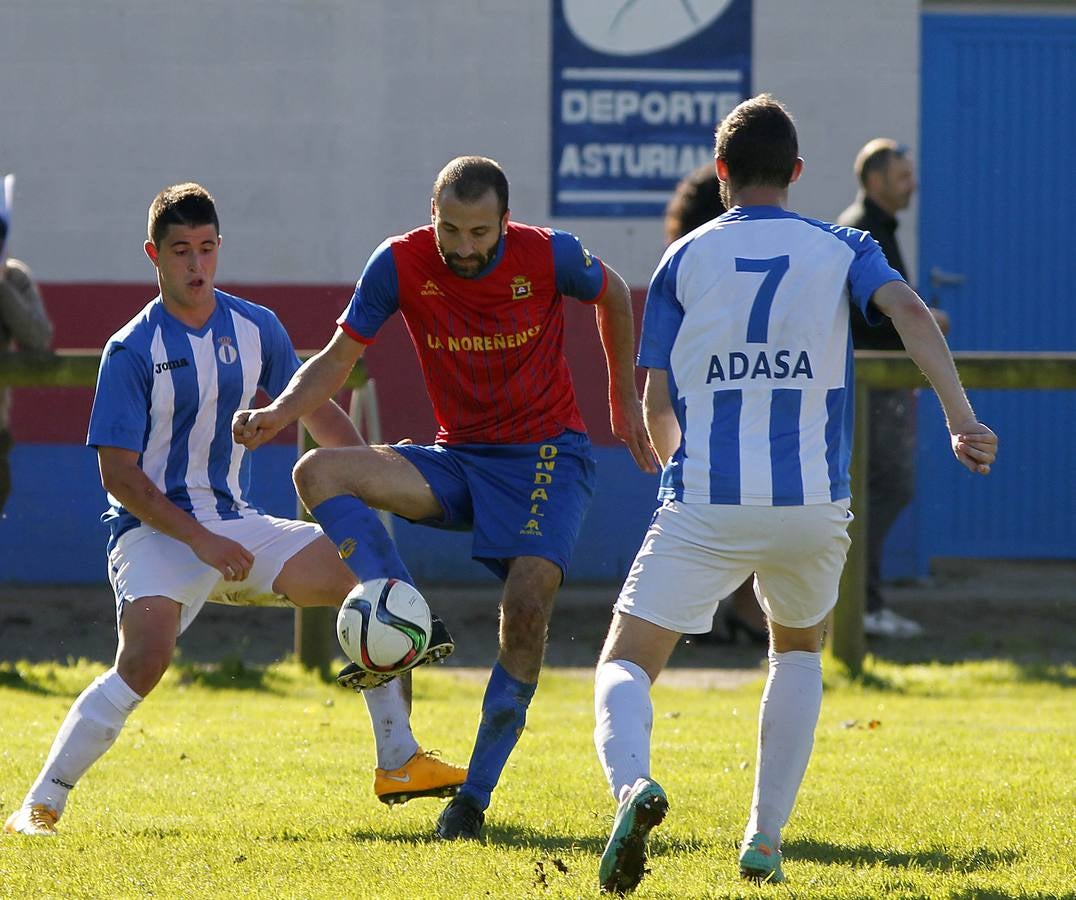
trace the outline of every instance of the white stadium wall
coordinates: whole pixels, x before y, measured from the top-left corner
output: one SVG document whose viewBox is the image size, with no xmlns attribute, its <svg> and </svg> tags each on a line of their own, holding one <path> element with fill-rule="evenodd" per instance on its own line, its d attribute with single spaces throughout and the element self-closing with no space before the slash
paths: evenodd
<svg viewBox="0 0 1076 900">
<path fill-rule="evenodd" d="M 553 0 L 187 0 L 0 0 L 0 171 L 17 173 L 9 251 L 29 262 L 42 285 L 60 348 L 96 348 L 152 296 L 153 271 L 142 253 L 147 205 L 160 187 L 182 180 L 202 181 L 218 199 L 225 244 L 217 277 L 222 285 L 277 310 L 299 347 L 316 348 L 327 340 L 368 255 L 382 239 L 427 221 L 431 181 L 445 161 L 472 152 L 500 159 L 510 175 L 514 217 L 573 230 L 641 292 L 662 250 L 662 218 L 553 217 L 552 170 L 562 177 L 564 153 L 555 149 L 553 82 L 568 71 L 563 33 L 553 28 Z M 687 72 L 703 87 L 591 89 L 587 97 L 661 97 L 700 98 L 681 145 L 650 140 L 641 115 L 610 137 L 572 146 L 678 148 L 707 157 L 717 109 L 739 97 L 722 79 L 751 72 L 749 91 L 768 90 L 787 103 L 798 120 L 807 173 L 791 194 L 794 206 L 807 214 L 832 219 L 853 197 L 852 158 L 866 139 L 885 134 L 918 146 L 919 0 L 754 0 L 750 16 L 738 0 L 558 0 L 566 17 L 654 16 L 655 28 L 635 18 L 630 36 L 652 46 L 669 35 L 665 75 Z M 0 581 L 91 581 L 101 578 L 105 534 L 97 519 L 105 503 L 92 450 L 83 447 L 91 389 L 23 389 L 17 392 L 12 422 L 14 490 L 0 520 Z M 604 364 L 589 310 L 568 304 L 567 348 L 579 401 L 599 462 L 599 486 L 572 564 L 572 579 L 619 581 L 627 571 L 654 504 L 654 479 L 639 472 L 609 429 Z M 404 328 L 392 322 L 366 356 L 376 382 L 383 440 L 432 440 L 434 424 Z M 400 525 L 396 537 L 415 577 L 467 581 L 483 576 L 467 558 L 467 537 Z M 289 477 L 295 446 L 284 443 L 261 450 L 254 460 L 254 497 L 273 513 L 290 516 L 296 505 Z M 908 261 L 915 261 L 915 222 L 907 215 L 902 234 Z M 685 40 L 674 39 L 688 9 L 698 17 Z M 590 141 L 589 122 L 573 122 L 572 140 Z M 667 194 L 650 191 L 656 214 Z"/>
<path fill-rule="evenodd" d="M 513 214 L 523 221 L 548 222 L 577 232 L 635 286 L 645 285 L 661 246 L 661 222 L 657 219 L 552 219 L 549 215 L 551 23 L 549 3 L 532 0 L 454 0 L 450 3 L 335 0 L 260 2 L 129 0 L 0 0 L 0 81 L 3 85 L 0 169 L 19 175 L 10 250 L 28 260 L 42 282 L 146 282 L 150 273 L 140 251 L 148 200 L 164 184 L 191 178 L 205 183 L 218 198 L 226 242 L 220 277 L 242 283 L 345 283 L 355 280 L 368 254 L 384 236 L 424 222 L 431 182 L 441 164 L 456 154 L 479 153 L 499 158 L 511 177 Z M 917 146 L 920 4 L 914 0 L 754 0 L 751 91 L 768 90 L 786 102 L 797 117 L 807 171 L 792 201 L 807 214 L 832 218 L 854 192 L 850 163 L 859 145 L 881 133 Z M 902 229 L 908 260 L 916 260 L 913 220 Z M 649 0 L 659 12 L 677 5 L 675 0 Z"/>
</svg>

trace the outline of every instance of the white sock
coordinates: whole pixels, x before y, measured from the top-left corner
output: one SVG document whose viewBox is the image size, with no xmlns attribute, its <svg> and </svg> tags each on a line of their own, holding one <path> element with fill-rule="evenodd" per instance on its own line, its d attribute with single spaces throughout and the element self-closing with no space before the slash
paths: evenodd
<svg viewBox="0 0 1076 900">
<path fill-rule="evenodd" d="M 595 720 L 594 741 L 598 756 L 614 797 L 618 803 L 638 778 L 650 776 L 650 739 L 653 722 L 653 713 L 650 695 L 651 682 L 645 671 L 633 662 L 618 659 L 605 662 L 598 667 L 595 678 Z"/>
<path fill-rule="evenodd" d="M 379 687 L 362 692 L 370 715 L 375 740 L 377 767 L 391 771 L 402 767 L 418 750 L 418 744 L 412 733 L 407 705 L 400 677 Z"/>
<path fill-rule="evenodd" d="M 43 804 L 61 814 L 65 807 L 69 792 L 90 767 L 111 747 L 129 716 L 143 699 L 126 684 L 113 667 L 93 681 L 75 701 L 60 728 L 43 768 L 24 800 L 24 806 Z"/>
<path fill-rule="evenodd" d="M 749 822 L 745 831 L 745 841 L 757 832 L 765 833 L 779 848 L 782 829 L 790 815 L 810 757 L 822 698 L 821 654 L 803 651 L 771 652 L 769 656 L 769 673 L 760 708 L 758 751 L 755 786 Z"/>
</svg>

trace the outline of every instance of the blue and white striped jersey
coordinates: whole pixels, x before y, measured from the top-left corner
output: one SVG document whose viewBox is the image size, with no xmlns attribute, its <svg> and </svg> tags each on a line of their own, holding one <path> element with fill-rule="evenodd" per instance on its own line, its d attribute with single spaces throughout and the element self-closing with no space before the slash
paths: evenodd
<svg viewBox="0 0 1076 900">
<path fill-rule="evenodd" d="M 103 351 L 87 439 L 88 446 L 106 446 L 138 451 L 141 470 L 171 501 L 201 521 L 238 518 L 261 511 L 249 503 L 249 459 L 247 451 L 231 439 L 231 421 L 236 410 L 250 407 L 259 387 L 274 397 L 285 387 L 300 363 L 287 333 L 275 314 L 266 308 L 216 290 L 216 309 L 202 329 L 191 329 L 167 312 L 159 295 L 108 341 Z M 113 539 L 141 523 L 109 494 L 110 507 L 101 518 L 111 526 Z"/>
<path fill-rule="evenodd" d="M 867 303 L 877 287 L 902 277 L 888 265 L 877 243 L 865 232 L 805 218 L 776 206 L 736 207 L 670 245 L 653 277 L 646 301 L 638 361 L 641 366 L 668 370 L 671 398 L 682 432 L 681 444 L 663 471 L 658 497 L 692 503 L 760 505 L 798 505 L 824 503 L 848 497 L 854 402 L 849 303 L 854 301 L 873 325 L 882 315 Z"/>
</svg>

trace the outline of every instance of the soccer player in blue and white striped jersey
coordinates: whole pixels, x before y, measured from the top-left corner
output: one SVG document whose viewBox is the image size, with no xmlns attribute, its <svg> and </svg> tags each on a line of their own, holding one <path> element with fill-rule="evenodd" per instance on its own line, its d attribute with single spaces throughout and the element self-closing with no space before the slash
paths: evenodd
<svg viewBox="0 0 1076 900">
<path fill-rule="evenodd" d="M 282 325 L 270 310 L 214 289 L 220 238 L 215 202 L 202 186 L 190 183 L 165 188 L 151 204 L 145 252 L 155 267 L 161 293 L 108 341 L 103 353 L 87 442 L 96 448 L 110 507 L 102 518 L 112 527 L 108 550 L 109 576 L 116 596 L 119 643 L 115 664 L 79 696 L 62 725 L 43 768 L 20 807 L 7 820 L 5 831 L 35 836 L 52 836 L 75 782 L 110 748 L 131 713 L 157 684 L 171 662 L 176 641 L 206 602 L 337 607 L 358 582 L 317 524 L 271 517 L 250 502 L 249 453 L 231 439 L 232 416 L 250 405 L 259 389 L 275 397 L 301 365 Z M 380 799 L 392 803 L 415 795 L 412 776 L 419 768 L 429 794 L 452 795 L 467 773 L 421 751 L 410 730 L 408 700 L 398 679 L 364 693 L 374 728 L 380 778 L 385 772 L 408 796 Z M 303 419 L 311 434 L 322 446 L 339 447 L 363 443 L 349 417 L 330 399 Z"/>
<path fill-rule="evenodd" d="M 976 419 L 962 388 L 951 355 L 931 313 L 864 232 L 805 218 L 785 209 L 789 184 L 802 173 L 795 126 L 783 105 L 764 94 L 741 103 L 721 122 L 716 135 L 716 167 L 729 210 L 668 247 L 649 286 L 638 363 L 648 369 L 644 401 L 648 432 L 663 465 L 658 509 L 619 597 L 595 678 L 596 749 L 619 809 L 598 872 L 603 889 L 622 892 L 634 888 L 643 875 L 646 835 L 664 817 L 669 802 L 650 772 L 651 687 L 682 635 L 708 632 L 717 601 L 754 572 L 756 593 L 770 623 L 769 674 L 761 705 L 755 791 L 739 859 L 742 876 L 781 881 L 781 837 L 809 759 L 823 690 L 820 651 L 826 617 L 834 604 L 849 542 L 853 375 L 849 312 L 853 303 L 873 323 L 890 316 L 910 354 L 932 383 L 943 405 L 956 459 L 973 472 L 986 475 L 996 455 L 997 437 Z"/>
</svg>

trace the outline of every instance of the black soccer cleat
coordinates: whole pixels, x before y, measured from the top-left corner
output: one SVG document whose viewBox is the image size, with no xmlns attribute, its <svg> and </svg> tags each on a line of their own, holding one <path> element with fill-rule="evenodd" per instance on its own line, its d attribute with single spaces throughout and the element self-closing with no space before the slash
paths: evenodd
<svg viewBox="0 0 1076 900">
<path fill-rule="evenodd" d="M 424 655 L 417 665 L 433 662 L 441 662 L 454 652 L 454 642 L 444 622 L 435 614 L 431 614 L 431 624 L 429 644 Z"/>
<path fill-rule="evenodd" d="M 484 812 L 475 805 L 474 801 L 465 794 L 457 794 L 448 804 L 439 816 L 434 835 L 438 839 L 447 841 L 458 840 L 480 840 L 484 823 Z"/>
<path fill-rule="evenodd" d="M 425 651 L 410 667 L 394 673 L 376 673 L 365 670 L 356 663 L 352 661 L 337 674 L 337 682 L 343 687 L 352 689 L 360 692 L 378 687 L 389 682 L 404 672 L 428 663 L 444 661 L 454 650 L 454 642 L 444 622 L 435 614 L 431 614 L 430 641 Z"/>
</svg>

